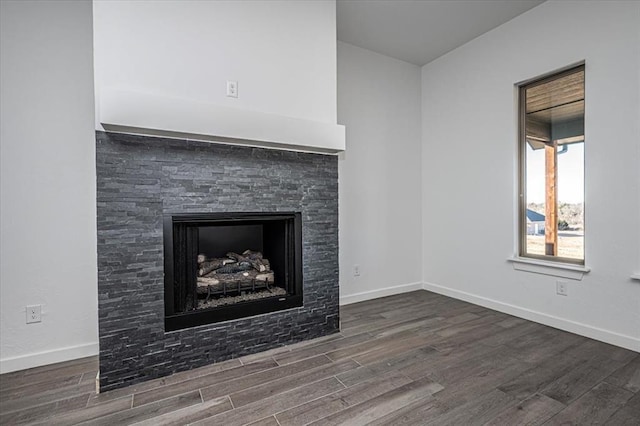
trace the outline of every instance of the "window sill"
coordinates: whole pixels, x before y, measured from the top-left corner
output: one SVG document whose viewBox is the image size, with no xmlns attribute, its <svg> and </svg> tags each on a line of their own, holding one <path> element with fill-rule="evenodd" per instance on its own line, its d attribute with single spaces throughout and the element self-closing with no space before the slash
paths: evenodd
<svg viewBox="0 0 640 426">
<path fill-rule="evenodd" d="M 520 257 L 514 257 L 506 259 L 513 264 L 513 268 L 517 270 L 553 276 L 576 280 L 582 280 L 584 274 L 590 272 L 590 268 L 585 266 L 562 263 L 558 263 L 540 260 Z"/>
<path fill-rule="evenodd" d="M 634 273 L 636 274 L 632 274 L 630 278 L 633 280 L 637 280 L 640 281 L 640 273 Z"/>
</svg>

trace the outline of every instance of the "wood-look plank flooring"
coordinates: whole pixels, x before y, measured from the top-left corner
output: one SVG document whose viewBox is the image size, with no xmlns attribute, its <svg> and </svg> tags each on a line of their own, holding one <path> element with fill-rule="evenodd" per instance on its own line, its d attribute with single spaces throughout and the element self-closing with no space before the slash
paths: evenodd
<svg viewBox="0 0 640 426">
<path fill-rule="evenodd" d="M 342 333 L 212 365 L 97 395 L 94 390 L 98 366 L 96 356 L 7 374 L 0 376 L 0 425 L 28 424 L 157 425 L 358 425 L 550 425 L 571 424 L 640 425 L 640 354 L 426 291 L 417 291 L 342 307 Z"/>
</svg>

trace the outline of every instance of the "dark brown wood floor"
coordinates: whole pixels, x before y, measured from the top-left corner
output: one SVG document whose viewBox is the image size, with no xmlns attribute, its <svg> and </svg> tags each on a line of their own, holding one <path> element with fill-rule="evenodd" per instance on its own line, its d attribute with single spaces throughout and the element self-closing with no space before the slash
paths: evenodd
<svg viewBox="0 0 640 426">
<path fill-rule="evenodd" d="M 130 387 L 96 395 L 93 388 L 98 363 L 94 357 L 12 373 L 0 376 L 0 424 L 141 424 L 150 425 L 181 424 L 250 425 L 361 424 L 388 425 L 414 424 L 455 425 L 583 424 L 640 425 L 640 354 L 425 291 L 419 291 L 346 306 L 342 310 L 342 330 L 340 334 L 216 364 Z"/>
</svg>

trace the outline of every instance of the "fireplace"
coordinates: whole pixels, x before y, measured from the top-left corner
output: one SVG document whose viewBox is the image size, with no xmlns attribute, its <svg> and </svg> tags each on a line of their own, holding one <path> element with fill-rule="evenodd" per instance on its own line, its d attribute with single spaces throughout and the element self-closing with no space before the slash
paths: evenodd
<svg viewBox="0 0 640 426">
<path fill-rule="evenodd" d="M 302 306 L 302 278 L 301 213 L 203 213 L 164 215 L 165 330 L 169 331 L 272 312 L 295 307 Z"/>
<path fill-rule="evenodd" d="M 222 361 L 334 333 L 339 332 L 338 227 L 338 162 L 335 156 L 226 145 L 185 140 L 96 132 L 98 289 L 100 352 L 100 390 L 105 391 Z M 238 257 L 232 264 L 258 259 L 261 254 L 263 265 L 273 272 L 273 282 L 257 282 L 255 293 L 251 280 L 219 286 L 224 279 L 216 275 L 205 277 L 220 282 L 193 289 L 203 262 Z M 268 286 L 273 291 L 287 294 L 266 297 L 261 300 L 237 300 L 230 304 L 222 296 L 250 298 Z M 173 283 L 177 278 L 185 283 L 176 305 Z M 260 314 L 264 303 L 279 310 Z M 229 321 L 228 311 L 240 312 L 242 316 Z M 171 249 L 167 249 L 167 235 L 171 238 Z M 183 259 L 182 266 L 176 267 L 176 259 Z M 209 303 L 198 306 L 193 301 Z"/>
</svg>

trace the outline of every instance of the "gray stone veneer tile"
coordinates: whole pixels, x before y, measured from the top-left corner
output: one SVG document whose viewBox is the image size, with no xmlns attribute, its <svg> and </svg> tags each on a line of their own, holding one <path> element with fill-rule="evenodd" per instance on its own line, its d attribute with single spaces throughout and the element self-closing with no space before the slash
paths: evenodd
<svg viewBox="0 0 640 426">
<path fill-rule="evenodd" d="M 97 180 L 98 276 L 100 365 L 100 387 L 104 391 L 291 343 L 337 332 L 339 327 L 338 250 L 338 169 L 336 156 L 290 152 L 189 141 L 96 132 Z M 303 224 L 303 307 L 247 318 L 164 333 L 163 214 L 193 212 L 273 212 L 301 211 Z"/>
</svg>

